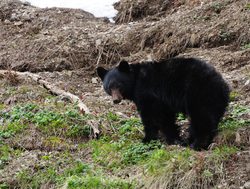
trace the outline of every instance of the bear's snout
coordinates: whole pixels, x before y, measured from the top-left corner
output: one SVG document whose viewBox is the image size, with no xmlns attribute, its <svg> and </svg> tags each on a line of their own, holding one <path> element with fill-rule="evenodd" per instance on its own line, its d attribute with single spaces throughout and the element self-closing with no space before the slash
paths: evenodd
<svg viewBox="0 0 250 189">
<path fill-rule="evenodd" d="M 120 103 L 123 98 L 119 90 L 117 89 L 112 89 L 111 92 L 113 103 L 116 104 Z"/>
</svg>

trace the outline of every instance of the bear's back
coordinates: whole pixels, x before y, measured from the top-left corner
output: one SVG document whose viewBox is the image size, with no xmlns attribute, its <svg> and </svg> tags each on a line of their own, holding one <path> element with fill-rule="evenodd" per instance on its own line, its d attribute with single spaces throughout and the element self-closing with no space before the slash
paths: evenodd
<svg viewBox="0 0 250 189">
<path fill-rule="evenodd" d="M 210 65 L 200 60 L 193 58 L 171 58 L 173 59 L 162 60 L 158 62 L 144 63 L 140 64 L 140 70 L 138 74 L 137 81 L 136 92 L 135 91 L 136 97 L 139 101 L 141 97 L 148 98 L 148 97 L 158 99 L 160 102 L 165 103 L 177 110 L 183 110 L 185 103 L 189 98 L 200 100 L 208 99 L 204 101 L 211 101 L 212 98 L 215 99 L 219 96 L 225 99 L 225 103 L 227 103 L 227 98 L 229 89 L 227 85 L 220 74 Z"/>
</svg>

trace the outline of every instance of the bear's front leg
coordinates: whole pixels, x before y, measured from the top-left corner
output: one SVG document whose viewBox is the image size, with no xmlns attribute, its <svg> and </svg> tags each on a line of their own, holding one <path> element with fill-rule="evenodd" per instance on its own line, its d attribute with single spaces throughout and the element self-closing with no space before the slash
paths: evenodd
<svg viewBox="0 0 250 189">
<path fill-rule="evenodd" d="M 147 143 L 151 141 L 152 140 L 156 140 L 158 139 L 159 127 L 158 121 L 157 114 L 155 114 L 155 111 L 152 111 L 152 107 L 150 108 L 146 106 L 145 107 L 146 103 L 141 103 L 145 106 L 141 107 L 140 108 L 139 112 L 144 128 L 144 133 L 145 135 L 142 141 L 143 143 Z"/>
<path fill-rule="evenodd" d="M 157 140 L 158 138 L 158 134 L 159 128 L 158 128 L 156 123 L 154 123 L 154 119 L 153 117 L 145 116 L 142 114 L 141 115 L 142 122 L 144 126 L 144 131 L 145 135 L 142 141 L 143 143 L 147 143 L 151 141 L 152 140 Z"/>
<path fill-rule="evenodd" d="M 159 106 L 157 105 L 159 105 L 153 98 L 149 97 L 144 93 L 143 94 L 139 94 L 135 101 L 134 101 L 136 105 L 142 121 L 144 128 L 144 133 L 145 135 L 142 141 L 143 143 L 147 143 L 151 141 L 152 140 L 157 140 L 158 138 L 159 129 L 157 121 L 158 119 L 158 112 L 157 110 Z"/>
<path fill-rule="evenodd" d="M 165 141 L 169 144 L 182 144 L 183 142 L 180 137 L 179 134 L 179 129 L 177 125 L 175 123 L 176 118 L 176 114 L 167 110 L 161 110 L 151 109 L 150 114 L 148 111 L 148 113 L 144 111 L 141 112 L 141 116 L 142 122 L 144 126 L 145 136 L 143 140 L 143 142 L 149 142 L 149 141 L 158 139 L 158 136 L 160 130 L 163 135 L 164 133 Z"/>
</svg>

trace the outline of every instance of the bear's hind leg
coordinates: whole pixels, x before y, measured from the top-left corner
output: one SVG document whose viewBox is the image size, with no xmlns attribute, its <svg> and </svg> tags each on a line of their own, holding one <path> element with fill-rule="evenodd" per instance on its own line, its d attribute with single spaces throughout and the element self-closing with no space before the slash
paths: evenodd
<svg viewBox="0 0 250 189">
<path fill-rule="evenodd" d="M 191 147 L 195 149 L 196 150 L 207 149 L 207 148 L 211 143 L 213 139 L 217 132 L 218 122 L 213 116 L 208 114 L 209 113 L 198 113 L 200 114 L 190 115 L 191 119 L 191 125 L 189 129 L 189 138 L 191 143 Z"/>
</svg>

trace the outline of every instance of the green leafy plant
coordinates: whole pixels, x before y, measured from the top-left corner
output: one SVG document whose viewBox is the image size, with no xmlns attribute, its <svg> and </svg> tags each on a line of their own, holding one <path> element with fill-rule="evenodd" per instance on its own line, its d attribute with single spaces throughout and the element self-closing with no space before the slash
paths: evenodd
<svg viewBox="0 0 250 189">
<path fill-rule="evenodd" d="M 5 145 L 1 145 L 0 148 L 0 169 L 3 168 L 3 167 L 8 160 L 9 160 L 11 153 L 12 150 L 9 146 Z"/>
<path fill-rule="evenodd" d="M 73 109 L 63 112 L 59 112 L 54 109 L 42 108 L 35 104 L 26 104 L 22 106 L 21 105 L 14 107 L 11 111 L 7 112 L 0 112 L 0 114 L 6 121 L 5 125 L 9 128 L 11 127 L 14 129 L 8 129 L 4 131 L 4 134 L 0 129 L 0 136 L 10 136 L 13 134 L 15 134 L 18 128 L 25 128 L 22 123 L 25 123 L 25 125 L 32 123 L 45 134 L 57 136 L 62 136 L 60 135 L 71 137 L 75 137 L 88 136 L 90 133 L 90 127 L 85 122 L 90 118 L 84 115 L 80 115 L 80 114 L 77 110 Z M 17 128 L 13 128 L 15 126 Z"/>
<path fill-rule="evenodd" d="M 211 7 L 211 8 L 215 13 L 219 14 L 224 6 L 222 3 L 220 3 L 216 2 L 212 4 Z"/>
<path fill-rule="evenodd" d="M 69 178 L 67 182 L 67 188 L 72 189 L 90 189 L 88 188 L 97 189 L 131 189 L 135 188 L 132 183 L 129 182 L 121 179 L 115 179 L 99 176 L 92 176 L 80 177 L 74 176 L 70 178 Z"/>
<path fill-rule="evenodd" d="M 141 162 L 151 155 L 153 152 L 153 150 L 158 149 L 164 146 L 158 141 L 152 141 L 152 142 L 146 145 L 140 142 L 141 143 L 133 143 L 127 146 L 126 150 L 125 148 L 122 154 L 122 163 L 126 165 L 133 164 L 137 164 L 135 163 Z"/>
<path fill-rule="evenodd" d="M 17 174 L 19 184 L 20 188 L 38 188 L 42 185 L 49 183 L 53 185 L 56 181 L 57 175 L 57 171 L 52 167 L 48 167 L 45 169 L 40 169 L 38 170 L 33 173 L 27 170 L 23 170 Z"/>
<path fill-rule="evenodd" d="M 27 126 L 17 121 L 8 123 L 7 124 L 0 127 L 0 141 L 1 139 L 2 138 L 8 138 L 16 134 L 17 133 L 19 133 L 23 131 Z"/>
<path fill-rule="evenodd" d="M 250 121 L 242 118 L 243 115 L 248 113 L 250 112 L 250 108 L 243 106 L 236 105 L 238 106 L 234 106 L 232 109 L 224 119 L 220 122 L 219 127 L 220 130 L 227 129 L 235 130 L 241 127 L 242 127 L 246 126 L 250 124 Z"/>
<path fill-rule="evenodd" d="M 7 183 L 4 183 L 0 184 L 0 189 L 9 189 L 10 187 Z"/>
<path fill-rule="evenodd" d="M 249 49 L 250 49 L 250 43 L 246 44 L 241 47 L 242 50 Z"/>
<path fill-rule="evenodd" d="M 250 9 L 250 3 L 247 3 L 245 6 L 246 9 Z"/>
<path fill-rule="evenodd" d="M 183 121 L 187 119 L 187 118 L 183 113 L 179 113 L 177 116 L 177 120 L 179 121 Z"/>
<path fill-rule="evenodd" d="M 230 101 L 234 101 L 239 97 L 239 93 L 236 91 L 231 91 L 229 96 L 230 100 Z"/>
</svg>

